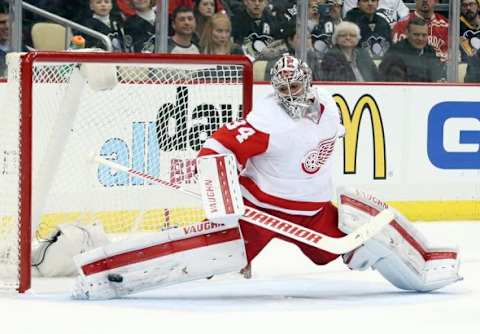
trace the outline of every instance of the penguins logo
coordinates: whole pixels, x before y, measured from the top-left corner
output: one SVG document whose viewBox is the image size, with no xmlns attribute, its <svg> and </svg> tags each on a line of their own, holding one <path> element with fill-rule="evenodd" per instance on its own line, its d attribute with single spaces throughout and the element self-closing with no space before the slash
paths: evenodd
<svg viewBox="0 0 480 334">
<path fill-rule="evenodd" d="M 367 48 L 370 52 L 371 56 L 375 59 L 377 59 L 383 57 L 390 45 L 389 43 L 384 37 L 376 35 L 372 35 L 366 41 L 362 43 L 364 48 Z"/>
</svg>

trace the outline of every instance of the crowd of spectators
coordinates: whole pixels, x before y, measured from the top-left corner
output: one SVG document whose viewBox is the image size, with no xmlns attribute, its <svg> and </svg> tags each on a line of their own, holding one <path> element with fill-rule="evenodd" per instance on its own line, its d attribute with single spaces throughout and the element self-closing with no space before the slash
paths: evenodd
<svg viewBox="0 0 480 334">
<path fill-rule="evenodd" d="M 412 81 L 433 82 L 445 80 L 445 65 L 448 58 L 448 11 L 438 12 L 437 4 L 449 4 L 447 0 L 306 0 L 308 4 L 307 30 L 308 34 L 306 59 L 313 72 L 313 80 L 340 81 Z M 168 53 L 245 54 L 253 60 L 267 62 L 265 74 L 266 80 L 272 64 L 284 53 L 294 54 L 300 42 L 296 30 L 296 0 L 169 0 L 169 22 Z M 115 52 L 153 52 L 155 45 L 156 0 L 28 0 L 31 4 L 100 32 L 110 37 Z M 471 82 L 480 81 L 480 25 L 479 0 L 461 0 L 460 46 L 461 60 L 468 65 L 465 81 Z M 7 0 L 0 0 L 0 76 L 5 69 L 4 56 L 8 49 L 8 21 Z M 24 43 L 26 49 L 33 47 L 30 35 L 31 25 L 44 19 L 24 11 Z M 103 47 L 99 41 L 84 34 L 87 47 Z"/>
</svg>

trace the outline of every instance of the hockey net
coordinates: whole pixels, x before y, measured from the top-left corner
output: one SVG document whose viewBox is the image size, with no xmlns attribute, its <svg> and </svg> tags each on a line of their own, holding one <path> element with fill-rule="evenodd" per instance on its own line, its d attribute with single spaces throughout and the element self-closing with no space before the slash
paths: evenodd
<svg viewBox="0 0 480 334">
<path fill-rule="evenodd" d="M 61 53 L 36 53 L 8 55 L 9 70 L 5 108 L 2 112 L 0 151 L 1 157 L 0 194 L 0 289 L 24 292 L 30 287 L 30 251 L 32 240 L 48 238 L 57 225 L 76 222 L 101 224 L 110 237 L 118 239 L 201 221 L 203 217 L 201 203 L 179 192 L 168 190 L 125 173 L 95 163 L 92 157 L 96 155 L 192 190 L 196 190 L 195 159 L 198 150 L 211 133 L 223 124 L 241 117 L 251 106 L 252 72 L 250 61 L 243 57 L 225 56 L 154 55 L 150 54 L 131 55 L 81 52 Z"/>
</svg>

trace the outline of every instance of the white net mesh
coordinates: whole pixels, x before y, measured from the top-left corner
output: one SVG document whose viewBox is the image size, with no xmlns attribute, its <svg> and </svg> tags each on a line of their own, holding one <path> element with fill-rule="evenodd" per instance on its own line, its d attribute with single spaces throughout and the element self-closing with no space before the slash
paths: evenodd
<svg viewBox="0 0 480 334">
<path fill-rule="evenodd" d="M 109 234 L 117 238 L 125 238 L 137 233 L 157 231 L 170 227 L 198 222 L 204 218 L 200 201 L 178 192 L 169 190 L 128 174 L 94 162 L 92 156 L 97 155 L 117 163 L 197 192 L 194 174 L 196 152 L 212 132 L 224 123 L 241 117 L 243 97 L 243 65 L 178 64 L 174 62 L 159 64 L 125 64 L 119 63 L 91 64 L 86 78 L 80 74 L 79 64 L 35 62 L 33 69 L 32 88 L 33 140 L 32 165 L 32 227 L 37 238 L 46 238 L 56 225 L 74 222 L 101 223 Z M 0 218 L 0 252 L 6 245 L 10 254 L 0 253 L 0 271 L 7 265 L 16 264 L 15 252 L 18 247 L 17 217 L 18 203 L 13 200 L 18 194 L 18 132 L 19 107 L 12 106 L 11 116 L 8 120 L 7 143 L 2 139 L 3 168 L 12 172 L 2 172 L 0 185 L 8 184 L 8 195 L 2 195 Z M 99 91 L 91 88 L 106 85 L 114 88 Z M 111 82 L 109 75 L 113 70 L 118 83 Z M 87 66 L 81 64 L 83 74 Z M 11 197 L 13 203 L 3 201 Z"/>
<path fill-rule="evenodd" d="M 8 74 L 8 81 L 13 84 L 7 86 L 7 94 L 0 97 L 3 105 L 2 110 L 2 122 L 0 122 L 0 131 L 1 135 L 0 146 L 0 161 L 1 165 L 0 178 L 0 260 L 0 291 L 4 289 L 13 289 L 18 286 L 19 276 L 18 266 L 19 258 L 19 207 L 20 203 L 19 180 L 19 147 L 20 143 L 19 138 L 20 119 L 19 114 L 19 59 L 8 57 L 8 66 L 12 69 Z"/>
</svg>

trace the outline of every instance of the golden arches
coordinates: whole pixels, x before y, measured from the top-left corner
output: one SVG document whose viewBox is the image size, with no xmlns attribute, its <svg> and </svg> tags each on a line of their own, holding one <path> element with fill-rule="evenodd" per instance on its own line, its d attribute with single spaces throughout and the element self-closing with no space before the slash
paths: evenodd
<svg viewBox="0 0 480 334">
<path fill-rule="evenodd" d="M 359 131 L 360 123 L 366 109 L 370 114 L 374 148 L 373 152 L 374 156 L 374 179 L 386 179 L 386 161 L 385 138 L 382 120 L 379 108 L 374 98 L 370 95 L 366 94 L 360 97 L 356 104 L 352 113 L 343 95 L 334 94 L 334 98 L 340 111 L 343 124 L 345 128 L 346 132 L 344 140 L 344 174 L 352 174 L 356 173 L 356 162 Z"/>
</svg>

